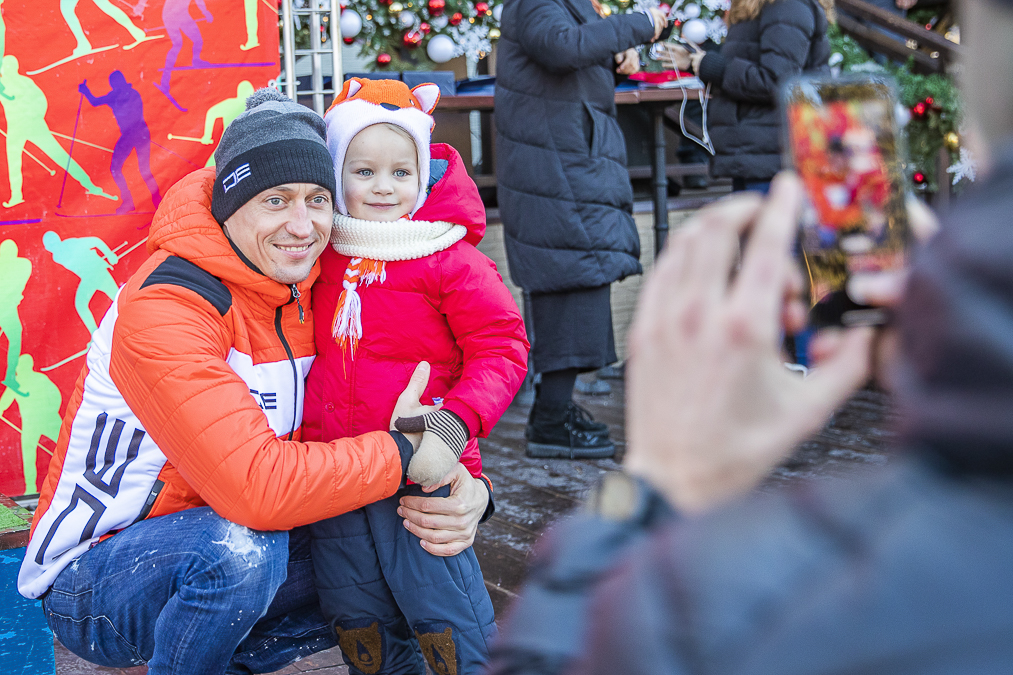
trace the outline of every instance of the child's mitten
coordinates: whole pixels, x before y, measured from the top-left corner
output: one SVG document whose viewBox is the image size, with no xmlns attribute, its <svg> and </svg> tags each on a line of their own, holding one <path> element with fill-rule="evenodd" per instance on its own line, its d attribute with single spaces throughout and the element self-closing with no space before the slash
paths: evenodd
<svg viewBox="0 0 1013 675">
<path fill-rule="evenodd" d="M 408 418 L 398 418 L 395 422 L 395 428 L 403 433 L 423 433 L 421 444 L 409 463 L 408 476 L 414 482 L 424 486 L 434 485 L 448 474 L 459 460 L 469 438 L 469 431 L 458 415 L 446 410 L 439 410 L 427 414 Z"/>
</svg>

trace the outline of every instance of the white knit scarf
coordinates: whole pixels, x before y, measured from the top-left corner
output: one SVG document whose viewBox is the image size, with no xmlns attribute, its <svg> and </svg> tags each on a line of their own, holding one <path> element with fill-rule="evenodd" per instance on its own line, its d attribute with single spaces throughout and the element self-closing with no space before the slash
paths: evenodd
<svg viewBox="0 0 1013 675">
<path fill-rule="evenodd" d="M 357 289 L 375 282 L 383 283 L 386 279 L 385 262 L 423 258 L 445 249 L 463 238 L 468 230 L 464 226 L 441 221 L 432 222 L 403 219 L 388 222 L 360 220 L 336 213 L 330 241 L 337 253 L 351 257 L 343 278 L 343 289 L 339 297 L 332 323 L 332 335 L 341 348 L 349 347 L 353 361 L 357 345 L 362 336 L 361 301 Z"/>
</svg>

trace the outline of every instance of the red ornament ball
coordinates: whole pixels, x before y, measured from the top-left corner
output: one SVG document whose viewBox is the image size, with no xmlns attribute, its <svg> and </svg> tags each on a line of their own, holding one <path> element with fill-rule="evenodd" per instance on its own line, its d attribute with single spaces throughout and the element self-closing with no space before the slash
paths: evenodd
<svg viewBox="0 0 1013 675">
<path fill-rule="evenodd" d="M 463 15 L 459 12 L 455 12 L 449 20 L 449 24 L 453 26 L 459 25 L 463 19 Z"/>
<path fill-rule="evenodd" d="M 479 2 L 475 4 L 476 12 L 480 15 L 484 15 L 490 11 L 488 3 L 484 2 Z"/>
<path fill-rule="evenodd" d="M 915 184 L 922 185 L 926 182 L 926 178 L 923 172 L 918 171 L 914 173 L 912 177 Z"/>
<path fill-rule="evenodd" d="M 343 42 L 348 45 L 350 45 L 354 43 L 355 38 L 353 37 L 343 37 Z"/>
<path fill-rule="evenodd" d="M 390 54 L 386 53 L 379 53 L 376 58 L 377 65 L 381 67 L 385 67 L 391 63 L 392 58 Z"/>
<path fill-rule="evenodd" d="M 682 22 L 681 21 L 677 19 L 673 19 L 672 22 L 675 27 L 677 27 L 681 26 Z"/>
<path fill-rule="evenodd" d="M 912 108 L 912 112 L 914 116 L 918 117 L 922 117 L 925 115 L 927 108 L 925 102 L 917 102 Z"/>
<path fill-rule="evenodd" d="M 411 49 L 418 47 L 421 43 L 423 36 L 422 32 L 417 29 L 413 29 L 403 36 L 403 44 L 406 48 Z"/>
<path fill-rule="evenodd" d="M 931 106 L 935 103 L 933 97 L 927 97 L 925 100 L 925 104 L 929 106 Z"/>
<path fill-rule="evenodd" d="M 431 29 L 431 25 L 425 22 L 421 22 L 418 28 L 422 33 L 424 35 L 428 35 Z"/>
<path fill-rule="evenodd" d="M 671 6 L 665 3 L 663 3 L 658 6 L 658 9 L 667 15 L 669 14 L 671 10 Z"/>
<path fill-rule="evenodd" d="M 446 4 L 445 0 L 428 0 L 428 6 L 429 12 L 431 16 L 438 16 L 442 14 L 445 10 Z"/>
</svg>

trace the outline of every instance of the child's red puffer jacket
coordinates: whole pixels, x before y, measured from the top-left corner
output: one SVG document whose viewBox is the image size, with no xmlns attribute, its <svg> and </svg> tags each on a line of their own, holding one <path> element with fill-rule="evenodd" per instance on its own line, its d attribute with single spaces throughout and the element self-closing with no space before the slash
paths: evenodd
<svg viewBox="0 0 1013 675">
<path fill-rule="evenodd" d="M 353 358 L 338 346 L 331 333 L 331 321 L 341 293 L 343 277 L 350 259 L 328 246 L 321 258 L 321 275 L 313 289 L 314 335 L 318 354 L 307 380 L 303 433 L 305 440 L 331 439 L 389 428 L 393 408 L 417 364 L 424 359 L 432 365 L 431 381 L 421 402 L 443 399 L 443 407 L 459 415 L 469 428 L 471 438 L 461 460 L 474 477 L 482 472 L 476 436 L 486 437 L 512 400 L 526 373 L 528 346 L 522 318 L 494 263 L 474 247 L 485 233 L 485 209 L 457 151 L 445 144 L 432 144 L 431 158 L 448 162 L 447 169 L 413 219 L 428 221 L 444 221 L 466 226 L 467 236 L 444 250 L 420 259 L 386 262 L 386 280 L 360 288 L 362 333 Z"/>
</svg>

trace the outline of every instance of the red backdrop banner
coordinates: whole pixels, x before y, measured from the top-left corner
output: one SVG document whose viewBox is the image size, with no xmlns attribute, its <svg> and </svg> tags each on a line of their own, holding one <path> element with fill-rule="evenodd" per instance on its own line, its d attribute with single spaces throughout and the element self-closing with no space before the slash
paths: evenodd
<svg viewBox="0 0 1013 675">
<path fill-rule="evenodd" d="M 279 76 L 277 5 L 269 0 L 83 0 L 6 0 L 0 7 L 0 97 L 2 141 L 7 158 L 0 168 L 0 340 L 0 492 L 11 495 L 37 492 L 45 475 L 67 401 L 82 368 L 90 337 L 116 292 L 146 258 L 146 232 L 161 196 L 182 176 L 213 161 L 213 150 L 225 126 L 243 110 L 245 97 Z"/>
</svg>

